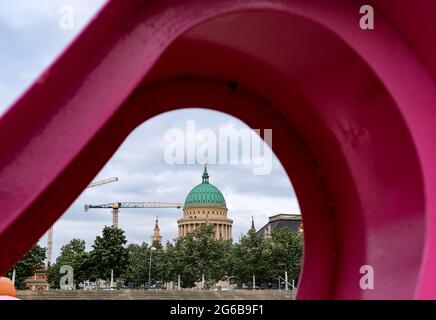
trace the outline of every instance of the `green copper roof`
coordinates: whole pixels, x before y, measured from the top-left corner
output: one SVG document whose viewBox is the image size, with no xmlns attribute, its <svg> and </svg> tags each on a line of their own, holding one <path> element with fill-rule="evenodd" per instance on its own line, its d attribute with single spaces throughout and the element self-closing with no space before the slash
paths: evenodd
<svg viewBox="0 0 436 320">
<path fill-rule="evenodd" d="M 202 177 L 202 183 L 193 188 L 188 195 L 185 201 L 185 207 L 196 206 L 216 206 L 225 207 L 226 205 L 224 197 L 220 191 L 213 185 L 209 183 L 209 176 L 205 165 L 204 170 Z"/>
</svg>

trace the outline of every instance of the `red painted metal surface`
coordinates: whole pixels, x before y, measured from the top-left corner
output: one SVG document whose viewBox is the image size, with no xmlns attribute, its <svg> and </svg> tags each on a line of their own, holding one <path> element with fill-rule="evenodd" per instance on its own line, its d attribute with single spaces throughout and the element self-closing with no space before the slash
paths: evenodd
<svg viewBox="0 0 436 320">
<path fill-rule="evenodd" d="M 360 4 L 352 1 L 295 0 L 151 1 L 110 1 L 87 28 L 58 59 L 10 109 L 0 120 L 0 198 L 2 202 L 0 226 L 0 273 L 4 272 L 41 236 L 88 184 L 125 138 L 138 124 L 162 112 L 184 107 L 201 106 L 222 111 L 236 116 L 254 128 L 273 128 L 273 148 L 291 178 L 299 200 L 305 226 L 305 246 L 303 272 L 298 294 L 299 299 L 339 299 L 436 298 L 436 152 L 434 148 L 436 96 L 436 56 L 435 27 L 431 19 L 436 11 L 436 1 L 422 1 L 366 1 L 375 8 L 375 30 L 363 31 L 358 26 Z M 360 265 L 372 265 L 375 271 L 375 289 L 360 290 Z"/>
</svg>

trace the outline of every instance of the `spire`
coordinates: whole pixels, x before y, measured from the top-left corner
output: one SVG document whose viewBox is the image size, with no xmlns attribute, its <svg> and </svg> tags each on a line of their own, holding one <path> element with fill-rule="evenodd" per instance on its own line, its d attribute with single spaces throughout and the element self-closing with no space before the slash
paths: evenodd
<svg viewBox="0 0 436 320">
<path fill-rule="evenodd" d="M 202 182 L 204 183 L 208 183 L 209 181 L 209 176 L 207 170 L 207 165 L 208 163 L 207 160 L 204 166 L 204 171 L 202 177 Z"/>
<path fill-rule="evenodd" d="M 153 235 L 151 236 L 152 242 L 156 241 L 161 242 L 162 236 L 160 235 L 160 231 L 158 223 L 158 217 L 156 217 L 154 230 L 153 231 Z"/>
<path fill-rule="evenodd" d="M 254 221 L 253 215 L 252 217 L 252 221 L 250 231 L 252 231 L 256 232 Z"/>
</svg>

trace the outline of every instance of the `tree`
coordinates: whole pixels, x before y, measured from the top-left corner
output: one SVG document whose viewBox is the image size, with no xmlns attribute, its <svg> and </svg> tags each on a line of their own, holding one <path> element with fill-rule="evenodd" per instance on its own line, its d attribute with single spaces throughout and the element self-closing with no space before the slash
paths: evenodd
<svg viewBox="0 0 436 320">
<path fill-rule="evenodd" d="M 151 271 L 151 277 L 151 281 L 150 286 L 159 282 L 161 283 L 166 281 L 167 273 L 167 255 L 163 246 L 159 241 L 153 241 L 152 247 L 149 248 L 148 259 L 150 259 L 150 253 L 151 255 Z M 148 277 L 147 280 L 148 282 Z"/>
<path fill-rule="evenodd" d="M 74 264 L 74 277 L 77 288 L 80 283 L 82 283 L 89 279 L 93 280 L 97 279 L 95 271 L 94 262 L 92 258 L 91 253 L 87 252 L 82 252 L 77 255 Z"/>
<path fill-rule="evenodd" d="M 124 246 L 127 242 L 123 229 L 117 228 L 109 227 L 105 226 L 101 237 L 97 236 L 93 245 L 93 249 L 91 253 L 91 258 L 95 267 L 96 276 L 103 279 L 109 279 L 111 275 L 111 271 L 113 269 L 114 277 L 118 277 L 124 274 L 128 267 L 129 255 L 128 249 Z"/>
<path fill-rule="evenodd" d="M 193 232 L 194 242 L 194 250 L 197 254 L 198 263 L 197 265 L 200 273 L 205 276 L 206 287 L 209 287 L 228 275 L 226 268 L 226 258 L 228 258 L 227 252 L 230 242 L 231 241 L 216 239 L 214 235 L 215 233 L 212 225 L 207 224 L 202 226 Z"/>
<path fill-rule="evenodd" d="M 65 265 L 69 265 L 73 267 L 74 275 L 74 281 L 77 287 L 82 282 L 86 280 L 90 277 L 93 272 L 93 264 L 90 260 L 90 254 L 85 251 L 85 241 L 78 239 L 72 239 L 67 245 L 62 246 L 60 256 L 56 259 L 56 263 L 49 267 L 47 271 L 48 280 L 52 288 L 59 288 L 59 284 L 60 278 L 65 274 L 61 274 L 60 271 L 61 266 Z"/>
<path fill-rule="evenodd" d="M 241 239 L 240 243 L 234 245 L 231 249 L 232 252 L 230 257 L 226 258 L 232 273 L 231 282 L 238 284 L 238 285 L 247 284 L 251 285 L 254 274 L 257 285 L 271 285 L 276 282 L 279 276 L 283 277 L 286 271 L 288 274 L 288 279 L 298 281 L 301 266 L 303 243 L 302 235 L 291 231 L 287 228 L 279 228 L 271 232 L 271 237 L 258 236 L 255 231 L 251 230 Z"/>
<path fill-rule="evenodd" d="M 188 236 L 183 237 L 179 237 L 175 242 L 174 246 L 167 249 L 167 261 L 171 261 L 171 274 L 175 280 L 180 274 L 181 286 L 183 287 L 190 288 L 195 286 L 195 282 L 202 276 L 198 274 L 198 270 L 196 267 L 196 262 L 194 254 L 194 247 L 192 243 L 194 240 L 191 234 L 186 235 Z"/>
<path fill-rule="evenodd" d="M 172 270 L 168 274 L 175 280 L 179 274 L 181 278 L 181 283 L 183 287 L 194 287 L 195 283 L 202 280 L 202 276 L 204 275 L 206 288 L 224 278 L 227 274 L 227 270 L 225 270 L 225 263 L 226 251 L 230 251 L 230 241 L 219 240 L 215 239 L 214 234 L 213 226 L 209 224 L 204 224 L 193 232 L 177 239 L 174 246 L 167 245 L 166 256 L 167 254 L 166 265 Z"/>
<path fill-rule="evenodd" d="M 216 263 L 216 267 L 220 272 L 216 274 L 215 279 L 221 280 L 222 279 L 226 279 L 230 280 L 235 262 L 234 255 L 234 249 L 235 245 L 233 244 L 231 240 L 218 240 L 218 253 L 219 257 Z"/>
<path fill-rule="evenodd" d="M 147 243 L 143 242 L 141 245 L 135 244 L 131 244 L 127 247 L 129 260 L 128 267 L 126 271 L 126 282 L 133 282 L 135 286 L 141 286 L 147 281 L 148 269 L 148 261 L 149 249 Z"/>
<path fill-rule="evenodd" d="M 38 268 L 44 266 L 44 261 L 46 257 L 46 248 L 41 247 L 37 244 L 31 248 L 31 250 L 7 273 L 6 277 L 12 278 L 13 269 L 15 268 L 16 273 L 15 280 L 15 286 L 18 288 L 25 288 L 25 284 L 24 282 L 26 278 L 33 275 Z"/>
<path fill-rule="evenodd" d="M 257 235 L 254 230 L 250 230 L 247 235 L 241 238 L 240 243 L 235 245 L 234 254 L 234 258 L 235 260 L 233 270 L 234 277 L 233 282 L 240 284 L 252 282 L 254 274 L 257 283 L 261 283 L 267 280 L 268 269 L 271 267 L 268 262 L 268 242 L 264 237 Z"/>
<path fill-rule="evenodd" d="M 301 265 L 303 250 L 303 241 L 301 233 L 295 233 L 286 228 L 275 229 L 271 234 L 271 244 L 272 242 L 271 250 L 270 265 L 274 266 L 271 276 L 276 278 L 283 275 L 285 271 L 288 273 L 288 278 L 298 281 L 300 274 Z"/>
</svg>

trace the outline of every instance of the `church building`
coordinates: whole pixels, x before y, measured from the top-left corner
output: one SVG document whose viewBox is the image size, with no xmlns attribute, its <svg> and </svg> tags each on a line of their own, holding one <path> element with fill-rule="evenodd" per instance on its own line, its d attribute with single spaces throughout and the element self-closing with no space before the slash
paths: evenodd
<svg viewBox="0 0 436 320">
<path fill-rule="evenodd" d="M 178 236 L 180 237 L 192 232 L 203 224 L 209 224 L 213 225 L 216 239 L 222 239 L 227 240 L 232 239 L 232 228 L 233 220 L 227 218 L 228 211 L 226 205 L 225 199 L 220 190 L 209 182 L 209 176 L 207 171 L 207 167 L 205 164 L 202 178 L 202 182 L 191 190 L 186 198 L 183 210 L 183 218 L 178 220 Z"/>
<path fill-rule="evenodd" d="M 161 243 L 162 237 L 160 234 L 160 230 L 158 222 L 158 217 L 156 217 L 154 230 L 153 231 L 153 235 L 151 236 L 152 244 L 155 242 Z"/>
</svg>

